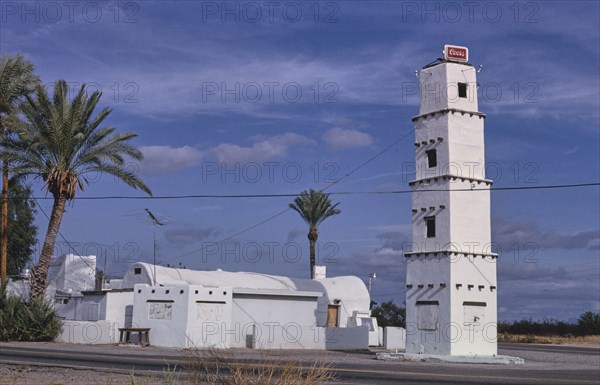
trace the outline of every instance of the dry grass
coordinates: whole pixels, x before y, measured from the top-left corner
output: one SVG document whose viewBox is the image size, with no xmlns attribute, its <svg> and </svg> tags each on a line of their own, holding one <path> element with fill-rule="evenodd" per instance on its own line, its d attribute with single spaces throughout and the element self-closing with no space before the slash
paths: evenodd
<svg viewBox="0 0 600 385">
<path fill-rule="evenodd" d="M 212 385 L 323 385 L 328 384 L 335 379 L 331 364 L 318 361 L 310 366 L 304 366 L 298 360 L 272 361 L 264 360 L 258 363 L 245 363 L 237 361 L 229 351 L 216 349 L 191 349 L 184 352 L 187 359 L 187 370 L 192 373 L 189 379 L 189 383 L 195 385 L 205 384 Z"/>
<path fill-rule="evenodd" d="M 525 335 L 518 335 L 503 333 L 498 333 L 498 342 L 509 343 L 526 343 L 549 344 L 591 344 L 600 345 L 600 335 L 582 336 L 547 336 Z"/>
</svg>

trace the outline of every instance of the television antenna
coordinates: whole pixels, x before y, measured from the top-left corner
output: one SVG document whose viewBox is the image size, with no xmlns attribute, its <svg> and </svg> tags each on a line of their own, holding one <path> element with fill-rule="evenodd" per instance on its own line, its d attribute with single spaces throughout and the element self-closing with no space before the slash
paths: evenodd
<svg viewBox="0 0 600 385">
<path fill-rule="evenodd" d="M 157 227 L 163 226 L 166 224 L 162 222 L 150 211 L 150 210 L 146 208 L 145 211 L 152 222 L 154 231 L 153 232 L 153 286 L 157 285 L 156 284 L 156 250 L 157 246 L 156 237 L 156 231 Z"/>
</svg>

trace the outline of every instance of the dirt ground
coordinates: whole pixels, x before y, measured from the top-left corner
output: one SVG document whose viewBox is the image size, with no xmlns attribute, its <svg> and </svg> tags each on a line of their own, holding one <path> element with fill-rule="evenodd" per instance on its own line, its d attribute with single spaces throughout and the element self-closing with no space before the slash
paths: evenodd
<svg viewBox="0 0 600 385">
<path fill-rule="evenodd" d="M 0 385 L 65 385 L 69 384 L 78 385 L 120 385 L 125 384 L 134 385 L 158 385 L 177 384 L 177 374 L 167 374 L 143 375 L 132 373 L 110 373 L 102 371 L 87 370 L 53 367 L 14 365 L 1 364 L 0 369 Z"/>
</svg>

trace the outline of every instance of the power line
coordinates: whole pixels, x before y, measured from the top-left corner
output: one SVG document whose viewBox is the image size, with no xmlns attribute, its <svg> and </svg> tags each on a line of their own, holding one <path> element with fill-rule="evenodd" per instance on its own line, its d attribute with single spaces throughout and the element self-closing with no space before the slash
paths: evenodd
<svg viewBox="0 0 600 385">
<path fill-rule="evenodd" d="M 416 130 L 414 128 L 386 147 L 356 167 L 321 190 L 323 191 L 338 183 L 343 179 L 348 177 L 377 158 L 379 157 L 406 138 Z M 282 215 L 292 209 L 288 207 L 287 208 L 255 224 L 245 228 L 217 242 L 219 244 L 223 243 L 230 239 L 247 232 Z M 188 252 L 173 258 L 168 259 L 164 262 L 169 261 L 200 252 L 204 251 L 207 246 L 203 246 L 202 248 Z M 280 194 L 276 197 L 296 197 L 298 194 Z"/>
<path fill-rule="evenodd" d="M 88 266 L 91 270 L 96 271 L 96 268 L 91 266 L 75 249 L 71 244 L 71 243 L 67 241 L 60 231 L 57 231 L 58 234 L 73 252 Z M 50 221 L 50 218 L 34 196 L 32 198 L 36 203 L 38 207 L 45 217 Z"/>
<path fill-rule="evenodd" d="M 170 200 L 193 199 L 236 199 L 259 198 L 282 198 L 297 197 L 298 193 L 284 193 L 282 194 L 210 194 L 188 195 L 141 196 L 111 196 L 77 197 L 74 199 L 81 200 Z M 419 192 L 451 192 L 504 191 L 531 190 L 573 188 L 600 186 L 600 182 L 590 182 L 586 183 L 558 184 L 552 185 L 530 186 L 495 187 L 476 189 L 465 188 L 463 189 L 420 189 Z M 407 190 L 377 191 L 349 191 L 329 192 L 328 195 L 388 195 L 413 193 L 413 190 Z M 53 199 L 49 197 L 34 197 L 38 200 Z M 331 183 L 337 183 L 340 179 Z M 344 176 L 349 176 L 349 173 Z"/>
<path fill-rule="evenodd" d="M 210 244 L 212 245 L 223 243 L 235 237 L 245 233 L 270 221 L 282 215 L 292 209 L 288 208 L 277 213 L 255 224 L 245 228 L 216 242 Z M 198 249 L 179 255 L 175 257 L 169 258 L 160 262 L 162 263 L 170 261 L 177 259 L 200 252 L 203 252 L 207 246 L 203 246 L 202 248 Z"/>
<path fill-rule="evenodd" d="M 371 157 L 341 177 L 334 181 L 322 190 L 320 191 L 324 191 L 338 183 L 342 180 L 351 175 L 373 161 L 377 158 L 382 155 L 389 150 L 408 137 L 408 135 L 413 134 L 415 131 L 414 127 L 413 129 L 409 131 L 388 146 Z"/>
</svg>

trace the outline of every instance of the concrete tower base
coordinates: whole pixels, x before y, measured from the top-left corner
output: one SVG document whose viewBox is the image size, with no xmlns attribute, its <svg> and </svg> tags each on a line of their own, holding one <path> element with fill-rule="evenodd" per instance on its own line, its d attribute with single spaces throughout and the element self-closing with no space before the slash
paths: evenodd
<svg viewBox="0 0 600 385">
<path fill-rule="evenodd" d="M 419 362 L 434 362 L 468 364 L 483 364 L 506 365 L 524 365 L 524 360 L 518 357 L 498 355 L 494 356 L 461 356 L 439 355 L 416 354 L 408 353 L 389 353 L 381 352 L 376 355 L 378 360 L 393 360 Z"/>
</svg>

